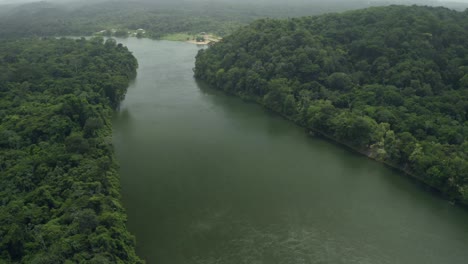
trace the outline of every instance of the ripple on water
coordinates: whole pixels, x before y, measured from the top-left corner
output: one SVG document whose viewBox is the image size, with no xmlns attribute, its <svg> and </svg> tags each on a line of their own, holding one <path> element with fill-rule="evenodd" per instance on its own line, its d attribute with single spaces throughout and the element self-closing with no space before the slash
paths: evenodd
<svg viewBox="0 0 468 264">
<path fill-rule="evenodd" d="M 246 221 L 234 221 L 225 210 L 213 213 L 206 212 L 206 216 L 190 224 L 190 233 L 200 239 L 212 237 L 216 234 L 223 234 L 224 237 L 210 255 L 205 254 L 192 257 L 191 263 L 210 264 L 279 264 L 292 263 L 296 264 L 341 263 L 378 264 L 399 263 L 371 244 L 360 241 L 347 239 L 310 226 L 292 226 L 287 224 L 279 225 L 258 226 Z"/>
</svg>

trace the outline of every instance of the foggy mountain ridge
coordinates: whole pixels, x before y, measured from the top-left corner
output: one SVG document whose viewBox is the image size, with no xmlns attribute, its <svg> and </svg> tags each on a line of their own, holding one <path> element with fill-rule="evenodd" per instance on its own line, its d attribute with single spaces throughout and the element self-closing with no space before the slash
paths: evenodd
<svg viewBox="0 0 468 264">
<path fill-rule="evenodd" d="M 4 5 L 0 10 L 0 14 L 11 14 L 11 12 L 22 12 L 30 9 L 59 8 L 65 10 L 72 10 L 87 7 L 98 6 L 102 4 L 113 4 L 115 8 L 139 8 L 173 8 L 177 10 L 188 8 L 192 6 L 199 7 L 203 6 L 209 10 L 214 7 L 218 7 L 226 9 L 256 7 L 261 7 L 265 10 L 272 7 L 280 8 L 293 8 L 299 10 L 303 10 L 302 14 L 291 14 L 291 16 L 303 15 L 307 15 L 307 8 L 321 9 L 320 13 L 341 11 L 364 8 L 372 6 L 378 6 L 395 4 L 410 5 L 415 4 L 420 5 L 439 6 L 443 6 L 454 9 L 461 10 L 468 8 L 468 0 L 367 0 L 330 0 L 325 2 L 318 0 L 290 0 L 286 3 L 282 0 L 183 0 L 80 0 L 43 0 L 39 1 L 35 0 L 0 0 L 0 5 Z M 271 16 L 266 12 L 259 12 L 264 16 Z M 291 10 L 285 9 L 284 13 Z M 290 14 L 284 14 L 285 18 Z"/>
<path fill-rule="evenodd" d="M 359 2 L 363 4 L 372 5 L 378 5 L 399 4 L 410 5 L 414 4 L 436 6 L 444 6 L 463 5 L 468 7 L 468 0 L 358 0 L 354 1 L 344 0 L 330 0 L 325 2 L 320 0 L 289 0 L 286 4 L 284 0 L 205 0 L 0 0 L 0 5 L 4 4 L 13 5 L 18 5 L 41 2 L 45 3 L 83 5 L 92 5 L 105 2 L 128 3 L 134 3 L 150 5 L 167 4 L 192 4 L 196 3 L 221 4 L 232 4 L 271 5 L 271 4 L 285 6 L 304 6 L 317 5 L 325 6 L 340 3 L 346 5 Z"/>
<path fill-rule="evenodd" d="M 232 32 L 237 28 L 262 18 L 287 18 L 320 15 L 326 13 L 333 13 L 366 8 L 373 6 L 384 6 L 393 4 L 408 5 L 416 4 L 420 5 L 443 6 L 463 12 L 468 6 L 468 2 L 455 2 L 427 0 L 332 0 L 325 2 L 317 0 L 292 0 L 287 2 L 276 0 L 216 0 L 71 0 L 22 1 L 11 4 L 12 0 L 0 0 L 0 38 L 36 36 L 90 35 L 104 30 L 119 29 L 123 31 L 134 30 L 141 28 L 147 29 L 146 37 L 158 39 L 164 36 L 177 33 L 192 34 L 199 32 L 209 32 L 222 37 Z"/>
</svg>

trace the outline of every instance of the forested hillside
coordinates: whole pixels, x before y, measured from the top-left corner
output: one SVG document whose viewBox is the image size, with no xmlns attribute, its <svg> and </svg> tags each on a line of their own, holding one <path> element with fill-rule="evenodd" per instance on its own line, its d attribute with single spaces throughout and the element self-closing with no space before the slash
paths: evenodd
<svg viewBox="0 0 468 264">
<path fill-rule="evenodd" d="M 89 40 L 52 39 L 4 41 L 0 42 L 0 238 L 0 263 L 141 263 L 134 250 L 134 239 L 126 229 L 126 215 L 120 201 L 120 187 L 111 140 L 111 117 L 113 110 L 124 97 L 129 81 L 136 76 L 137 61 L 126 48 L 110 39 L 105 42 L 100 38 Z"/>
<path fill-rule="evenodd" d="M 255 101 L 316 133 L 324 135 L 349 146 L 377 160 L 385 162 L 418 178 L 441 191 L 453 200 L 468 203 L 468 48 L 468 11 L 458 12 L 444 8 L 389 6 L 342 13 L 283 20 L 262 19 L 242 28 L 207 50 L 201 50 L 197 56 L 195 71 L 196 78 L 204 80 L 218 89 Z"/>
<path fill-rule="evenodd" d="M 115 30 L 119 32 L 115 36 L 121 37 L 126 35 L 128 31 L 142 28 L 147 31 L 146 37 L 159 38 L 167 34 L 180 32 L 197 33 L 204 31 L 209 31 L 221 35 L 245 23 L 240 21 L 249 16 L 233 19 L 230 14 L 225 12 L 218 15 L 209 16 L 201 7 L 192 7 L 193 9 L 178 8 L 174 9 L 174 6 L 160 5 L 155 5 L 148 3 L 143 3 L 119 1 L 105 1 L 107 2 L 74 7 L 70 7 L 59 4 L 44 2 L 31 3 L 13 8 L 6 14 L 0 15 L 0 38 L 12 38 L 36 36 L 40 37 L 47 36 L 88 36 L 103 30 Z M 211 10 L 217 10 L 214 6 Z"/>
<path fill-rule="evenodd" d="M 371 1 L 361 0 L 338 0 L 322 1 L 314 0 L 302 1 L 298 0 L 288 1 L 257 0 L 253 1 L 245 0 L 241 1 L 227 0 L 220 1 L 200 0 L 160 0 L 156 1 L 148 0 L 106 0 L 94 1 L 59 0 L 55 1 L 40 1 L 19 5 L 0 5 L 0 38 L 11 38 L 37 36 L 88 36 L 106 29 L 106 34 L 118 37 L 123 37 L 133 30 L 142 29 L 146 31 L 144 37 L 159 39 L 169 35 L 178 33 L 195 34 L 202 32 L 207 32 L 222 36 L 228 35 L 240 27 L 260 18 L 283 18 L 316 15 L 331 12 L 339 12 L 372 6 L 387 5 L 396 2 L 409 4 L 428 1 L 424 0 L 390 1 L 376 0 Z M 430 2 L 434 4 L 443 4 L 452 8 L 460 10 L 467 8 L 468 4 L 460 3 Z"/>
<path fill-rule="evenodd" d="M 269 17 L 283 18 L 334 12 L 367 7 L 371 4 L 387 4 L 382 2 L 371 2 L 363 0 L 343 0 L 297 2 L 271 1 L 235 1 L 231 0 L 221 1 L 197 0 L 160 0 L 156 1 L 148 0 L 132 0 L 75 1 L 71 0 L 64 4 L 60 1 L 53 2 L 43 1 L 16 6 L 0 6 L 0 38 L 11 38 L 35 36 L 87 36 L 103 30 L 115 30 L 115 36 L 124 37 L 129 30 L 136 30 L 141 28 L 146 31 L 145 37 L 159 39 L 169 34 L 180 33 L 197 34 L 201 32 L 209 32 L 221 36 L 231 33 L 238 28 L 260 18 Z"/>
</svg>

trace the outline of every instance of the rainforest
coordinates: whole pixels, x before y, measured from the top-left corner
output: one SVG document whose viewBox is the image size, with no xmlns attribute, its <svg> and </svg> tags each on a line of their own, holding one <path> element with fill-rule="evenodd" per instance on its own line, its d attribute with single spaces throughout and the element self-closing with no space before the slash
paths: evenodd
<svg viewBox="0 0 468 264">
<path fill-rule="evenodd" d="M 111 140 L 111 118 L 113 111 L 124 97 L 129 82 L 136 74 L 137 62 L 127 48 L 116 44 L 115 40 L 98 38 L 88 39 L 35 39 L 0 42 L 0 119 L 0 201 L 0 263 L 138 263 L 139 259 L 134 252 L 134 237 L 129 234 L 125 227 L 126 215 L 120 201 L 120 185 Z"/>
<path fill-rule="evenodd" d="M 342 13 L 283 20 L 264 19 L 257 21 L 226 38 L 219 44 L 198 53 L 195 70 L 195 76 L 224 91 L 255 101 L 316 133 L 323 135 L 414 176 L 447 195 L 450 199 L 468 204 L 468 122 L 468 50 L 465 44 L 468 40 L 468 12 L 458 12 L 444 8 L 389 6 Z"/>
<path fill-rule="evenodd" d="M 468 140 L 468 4 L 425 1 L 385 1 L 258 0 L 254 1 L 156 0 L 75 1 L 71 0 L 19 1 L 0 0 L 0 263 L 67 264 L 78 263 L 245 264 L 324 263 L 413 263 L 417 264 L 464 263 L 468 257 Z M 204 45 L 192 40 L 214 35 L 217 41 Z"/>
</svg>

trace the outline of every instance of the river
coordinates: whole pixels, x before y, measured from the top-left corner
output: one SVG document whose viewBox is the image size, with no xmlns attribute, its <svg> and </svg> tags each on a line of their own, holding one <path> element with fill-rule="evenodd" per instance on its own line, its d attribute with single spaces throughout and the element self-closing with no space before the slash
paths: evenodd
<svg viewBox="0 0 468 264">
<path fill-rule="evenodd" d="M 129 38 L 118 41 L 129 47 L 139 61 L 138 76 L 128 89 L 127 95 L 113 121 L 114 131 L 113 140 L 120 165 L 123 202 L 128 214 L 128 228 L 137 238 L 137 253 L 150 264 L 186 264 L 190 263 L 245 264 L 355 263 L 459 264 L 468 262 L 468 211 L 452 205 L 420 184 L 382 165 L 327 141 L 307 136 L 303 129 L 263 109 L 259 106 L 219 92 L 196 82 L 193 77 L 194 57 L 199 47 L 188 43 Z"/>
</svg>

